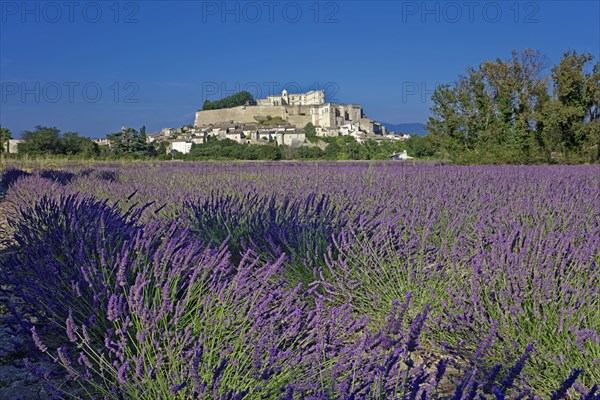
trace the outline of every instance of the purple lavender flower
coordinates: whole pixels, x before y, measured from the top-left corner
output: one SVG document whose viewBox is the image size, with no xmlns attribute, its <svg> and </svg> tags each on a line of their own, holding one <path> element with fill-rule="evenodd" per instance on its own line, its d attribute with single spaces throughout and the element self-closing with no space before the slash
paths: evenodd
<svg viewBox="0 0 600 400">
<path fill-rule="evenodd" d="M 506 394 L 501 390 L 497 388 L 493 390 L 493 394 L 494 394 L 496 400 L 503 400 L 506 398 Z"/>
<path fill-rule="evenodd" d="M 581 400 L 599 400 L 600 398 L 600 394 L 597 394 L 598 390 L 599 392 L 600 386 L 597 384 L 595 384 L 590 390 L 588 393 L 581 397 Z"/>
<path fill-rule="evenodd" d="M 447 366 L 445 361 L 446 360 L 440 359 L 436 365 L 436 368 L 435 383 L 440 383 L 446 372 Z"/>
<path fill-rule="evenodd" d="M 91 341 L 87 327 L 84 323 L 82 326 L 82 330 L 83 342 L 84 344 L 88 345 L 92 342 Z"/>
<path fill-rule="evenodd" d="M 496 380 L 498 376 L 502 369 L 502 366 L 503 365 L 499 364 L 492 367 L 486 376 L 484 380 L 484 384 L 482 388 L 483 392 L 487 394 L 492 394 L 493 391 L 495 387 L 493 386 L 496 384 Z"/>
<path fill-rule="evenodd" d="M 40 351 L 45 353 L 48 349 L 43 343 L 40 338 L 36 331 L 36 329 L 34 325 L 30 330 L 31 332 L 32 338 L 36 346 Z"/>
<path fill-rule="evenodd" d="M 69 316 L 66 321 L 66 332 L 68 339 L 72 342 L 77 342 L 76 327 L 73 320 L 72 310 L 69 311 Z"/>
<path fill-rule="evenodd" d="M 426 304 L 423 312 L 418 314 L 414 321 L 412 323 L 410 327 L 406 348 L 407 352 L 412 352 L 416 350 L 418 345 L 418 339 L 422 331 L 429 309 L 429 304 Z"/>
<path fill-rule="evenodd" d="M 107 308 L 107 319 L 110 321 L 114 321 L 119 318 L 120 314 L 119 305 L 119 299 L 117 295 L 113 294 L 109 297 Z"/>
<path fill-rule="evenodd" d="M 523 317 L 529 319 L 519 334 L 540 341 L 547 354 L 531 354 L 532 363 L 539 361 L 583 365 L 592 381 L 598 377 L 596 370 L 587 371 L 598 336 L 581 310 L 590 310 L 598 296 L 596 263 L 599 231 L 591 216 L 599 198 L 588 189 L 597 182 L 597 167 L 576 168 L 494 167 L 428 169 L 382 165 L 372 170 L 380 185 L 356 186 L 365 167 L 359 164 L 321 165 L 328 172 L 315 180 L 308 165 L 247 165 L 241 175 L 226 164 L 188 164 L 179 166 L 155 165 L 150 177 L 147 166 L 123 169 L 118 181 L 99 184 L 98 174 L 81 175 L 67 187 L 23 177 L 12 185 L 1 207 L 20 205 L 20 213 L 11 213 L 15 253 L 0 257 L 0 279 L 14 288 L 21 308 L 7 306 L 15 322 L 43 351 L 65 342 L 58 355 L 79 357 L 71 366 L 80 376 L 105 386 L 101 389 L 115 398 L 123 395 L 125 385 L 143 390 L 157 374 L 180 396 L 232 399 L 244 396 L 271 398 L 287 395 L 282 388 L 294 387 L 292 396 L 309 399 L 394 397 L 403 392 L 411 398 L 441 397 L 438 384 L 455 354 L 474 361 L 456 391 L 461 399 L 494 394 L 499 398 L 534 397 L 534 391 L 513 391 L 525 360 L 519 360 L 504 377 L 498 365 L 484 375 L 473 371 L 499 363 L 516 338 L 511 336 Z M 408 303 L 394 303 L 387 319 L 388 300 L 413 287 L 413 283 L 424 283 L 418 301 L 431 296 L 436 303 L 436 322 L 427 327 L 461 339 L 434 368 L 427 351 L 414 356 L 424 338 L 427 309 L 406 326 Z M 139 204 L 124 212 L 110 205 L 134 192 Z M 553 348 L 547 326 L 553 326 L 567 350 Z M 158 215 L 144 205 L 158 200 L 164 205 Z M 518 383 L 540 385 L 535 374 Z M 30 317 L 35 317 L 38 331 L 30 330 Z M 492 346 L 496 338 L 505 346 Z M 561 316 L 555 325 L 553 313 Z"/>
<path fill-rule="evenodd" d="M 59 359 L 62 364 L 67 370 L 71 370 L 71 361 L 68 355 L 67 350 L 67 349 L 63 347 L 59 347 L 57 350 L 58 356 Z"/>
<path fill-rule="evenodd" d="M 579 376 L 583 371 L 582 369 L 573 369 L 571 373 L 567 379 L 563 382 L 557 390 L 552 392 L 550 400 L 559 400 L 564 398 L 568 391 L 573 385 Z"/>
<path fill-rule="evenodd" d="M 79 365 L 85 366 L 86 368 L 90 369 L 93 367 L 89 359 L 84 353 L 85 352 L 79 352 L 79 356 L 77 362 L 78 360 Z"/>
<path fill-rule="evenodd" d="M 502 380 L 501 385 L 501 393 L 505 394 L 513 385 L 516 379 L 521 373 L 529 356 L 533 349 L 532 345 L 527 345 L 525 352 L 517 361 L 509 371 L 506 377 Z"/>
<path fill-rule="evenodd" d="M 24 358 L 23 360 L 25 368 L 34 376 L 37 378 L 42 379 L 44 378 L 44 372 L 39 368 L 32 364 L 30 360 L 28 358 Z"/>
<path fill-rule="evenodd" d="M 125 361 L 118 369 L 118 373 L 117 375 L 119 384 L 123 385 L 127 383 L 127 375 L 129 368 L 129 361 Z"/>
<path fill-rule="evenodd" d="M 170 386 L 169 391 L 170 394 L 176 394 L 181 390 L 187 386 L 187 383 L 188 382 L 184 381 L 180 384 L 174 384 Z"/>
</svg>

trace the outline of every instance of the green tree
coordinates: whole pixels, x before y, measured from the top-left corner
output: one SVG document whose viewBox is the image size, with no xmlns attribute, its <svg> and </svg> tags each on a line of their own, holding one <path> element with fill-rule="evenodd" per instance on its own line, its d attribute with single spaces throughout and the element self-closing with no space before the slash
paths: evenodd
<svg viewBox="0 0 600 400">
<path fill-rule="evenodd" d="M 11 131 L 8 128 L 0 127 L 0 153 L 4 152 L 8 152 L 8 146 L 9 140 L 13 139 Z"/>
<path fill-rule="evenodd" d="M 360 153 L 361 155 L 361 159 L 370 159 L 368 160 L 374 159 L 376 155 L 380 153 L 380 145 L 375 140 L 369 139 L 362 144 Z"/>
<path fill-rule="evenodd" d="M 297 153 L 300 158 L 303 159 L 321 159 L 323 156 L 323 151 L 318 147 L 312 146 L 308 146 L 306 147 L 301 147 L 297 149 Z"/>
<path fill-rule="evenodd" d="M 62 149 L 60 131 L 54 127 L 48 127 L 37 125 L 33 131 L 24 131 L 22 135 L 22 141 L 19 145 L 19 153 L 34 155 L 45 155 L 62 154 Z"/>
<path fill-rule="evenodd" d="M 261 159 L 261 151 L 258 145 L 243 145 L 243 146 L 240 159 L 241 158 L 247 160 L 257 160 Z"/>
<path fill-rule="evenodd" d="M 128 155 L 138 157 L 155 156 L 157 153 L 153 145 L 147 142 L 146 130 L 145 126 L 142 126 L 139 132 L 132 128 L 127 128 L 123 127 L 120 132 L 108 134 L 107 137 L 110 140 L 113 154 L 118 156 L 121 155 Z"/>
<path fill-rule="evenodd" d="M 599 107 L 600 63 L 596 63 L 591 71 L 586 71 L 586 67 L 593 61 L 593 56 L 587 53 L 578 55 L 576 51 L 569 51 L 564 53 L 560 63 L 552 68 L 553 94 L 552 99 L 544 110 L 545 120 L 542 137 L 554 145 L 553 150 L 560 152 L 567 161 L 575 161 L 582 157 L 586 147 L 594 147 L 600 145 L 597 132 L 600 115 Z M 596 151 L 591 160 L 598 160 L 598 152 Z"/>
<path fill-rule="evenodd" d="M 158 145 L 157 149 L 156 150 L 159 156 L 161 155 L 165 155 L 167 154 L 168 146 L 168 142 L 166 141 L 161 141 Z"/>
<path fill-rule="evenodd" d="M 406 142 L 405 140 L 399 141 L 401 140 L 395 140 L 393 141 L 387 140 L 380 142 L 380 154 L 384 154 L 387 158 L 394 153 L 403 151 L 407 149 Z"/>
<path fill-rule="evenodd" d="M 90 139 L 85 137 L 79 136 L 78 132 L 65 132 L 60 140 L 61 144 L 61 153 L 68 155 L 82 155 L 88 157 L 94 157 L 100 154 L 99 146 Z"/>
<path fill-rule="evenodd" d="M 134 152 L 134 142 L 135 138 L 138 133 L 135 129 L 123 127 L 120 132 L 114 134 L 117 139 L 116 144 L 115 150 L 116 149 L 118 153 L 125 154 L 130 154 Z"/>
<path fill-rule="evenodd" d="M 210 110 L 217 109 L 230 108 L 244 105 L 248 104 L 249 105 L 257 104 L 256 103 L 253 98 L 252 94 L 246 91 L 243 91 L 230 96 L 229 96 L 217 101 L 211 102 L 213 101 L 206 100 L 203 105 L 202 110 Z"/>
<path fill-rule="evenodd" d="M 135 129 L 132 133 L 132 140 L 131 142 L 132 152 L 139 156 L 149 156 L 155 154 L 154 150 L 154 146 L 151 145 L 147 140 L 146 129 L 143 125 L 138 133 Z"/>
<path fill-rule="evenodd" d="M 596 62 L 593 68 L 592 75 L 587 81 L 587 84 L 585 90 L 589 99 L 589 104 L 590 104 L 588 121 L 589 137 L 590 161 L 596 162 L 600 162 L 600 62 Z"/>
<path fill-rule="evenodd" d="M 356 142 L 351 142 L 346 145 L 346 152 L 348 155 L 349 159 L 354 160 L 356 160 L 367 159 L 366 155 L 368 154 L 364 151 L 365 147 Z"/>
<path fill-rule="evenodd" d="M 315 126 L 310 122 L 306 124 L 304 128 L 305 131 L 305 135 L 308 137 L 316 137 L 317 133 L 316 132 Z"/>
<path fill-rule="evenodd" d="M 543 109 L 549 98 L 547 79 L 542 73 L 546 65 L 546 58 L 531 49 L 526 49 L 519 53 L 513 50 L 511 58 L 504 60 L 486 61 L 477 68 L 468 68 L 466 75 L 460 76 L 457 82 L 438 86 L 432 97 L 433 104 L 427 128 L 430 134 L 432 143 L 437 145 L 445 155 L 455 159 L 479 162 L 493 160 L 504 162 L 524 163 L 541 161 L 538 156 L 545 153 L 539 151 L 545 144 L 540 138 L 539 132 L 543 124 Z"/>
<path fill-rule="evenodd" d="M 260 145 L 261 153 L 261 159 L 266 160 L 274 161 L 283 159 L 282 158 L 282 154 L 281 150 L 278 146 L 265 145 L 261 146 Z"/>
<path fill-rule="evenodd" d="M 325 149 L 323 155 L 323 157 L 329 160 L 336 160 L 341 150 L 341 146 L 336 142 L 330 142 Z"/>
<path fill-rule="evenodd" d="M 537 52 L 530 49 L 526 49 L 519 53 L 513 50 L 511 59 L 504 61 L 498 59 L 495 63 L 487 62 L 480 66 L 494 100 L 491 105 L 496 107 L 499 117 L 499 128 L 494 133 L 502 137 L 501 144 L 512 147 L 516 153 L 517 157 L 516 162 L 535 162 L 540 160 L 536 158 L 537 151 L 545 144 L 536 139 L 536 129 L 542 117 L 542 110 L 549 98 L 548 93 L 548 79 L 541 74 L 547 65 L 547 59 Z"/>
<path fill-rule="evenodd" d="M 433 157 L 436 153 L 436 148 L 430 137 L 426 136 L 422 137 L 417 135 L 413 135 L 408 139 L 406 141 L 406 149 L 410 156 L 419 158 L 426 157 Z"/>
</svg>

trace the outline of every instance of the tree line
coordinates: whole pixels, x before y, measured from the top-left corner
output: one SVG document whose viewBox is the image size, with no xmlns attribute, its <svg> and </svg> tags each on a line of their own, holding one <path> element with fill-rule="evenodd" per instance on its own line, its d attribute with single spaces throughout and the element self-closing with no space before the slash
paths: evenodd
<svg viewBox="0 0 600 400">
<path fill-rule="evenodd" d="M 60 130 L 54 127 L 48 127 L 37 125 L 34 130 L 22 132 L 22 141 L 18 145 L 18 153 L 36 156 L 63 155 L 69 156 L 73 155 L 77 155 L 89 158 L 100 156 L 100 147 L 89 138 L 81 136 L 76 132 L 67 132 L 61 133 Z M 8 141 L 13 138 L 12 133 L 8 128 L 0 128 L 0 150 L 4 152 L 8 152 Z"/>
<path fill-rule="evenodd" d="M 20 155 L 26 154 L 32 156 L 74 156 L 83 158 L 146 159 L 168 160 L 173 158 L 187 160 L 346 160 L 387 160 L 391 154 L 405 150 L 417 157 L 430 157 L 435 155 L 427 146 L 423 137 L 414 136 L 405 141 L 371 140 L 359 143 L 352 136 L 328 137 L 317 137 L 313 125 L 309 124 L 305 128 L 308 140 L 313 142 L 314 146 L 291 147 L 274 143 L 260 144 L 241 144 L 233 140 L 210 138 L 203 144 L 193 144 L 189 154 L 174 153 L 168 154 L 168 141 L 148 143 L 144 125 L 138 130 L 131 128 L 124 128 L 120 131 L 106 135 L 111 146 L 100 145 L 88 138 L 80 136 L 77 132 L 68 132 L 62 133 L 55 127 L 36 126 L 34 130 L 22 132 L 22 141 L 17 148 Z M 8 129 L 2 128 L 0 138 L 6 141 L 13 137 Z"/>
<path fill-rule="evenodd" d="M 424 138 L 416 136 L 404 141 L 380 140 L 382 141 L 368 140 L 360 144 L 352 136 L 341 136 L 339 137 L 318 137 L 320 146 L 310 146 L 292 147 L 273 143 L 265 144 L 241 144 L 235 141 L 227 139 L 221 140 L 211 138 L 204 143 L 198 144 L 193 144 L 188 154 L 175 153 L 174 158 L 184 160 L 317 160 L 387 160 L 391 154 L 405 150 L 420 157 L 430 157 L 434 154 L 423 146 Z"/>
<path fill-rule="evenodd" d="M 232 95 L 224 98 L 217 101 L 206 100 L 203 105 L 202 110 L 212 110 L 217 109 L 230 108 L 245 105 L 255 105 L 256 103 L 251 93 L 247 91 L 242 91 Z"/>
<path fill-rule="evenodd" d="M 147 143 L 145 125 L 138 131 L 132 128 L 123 128 L 120 132 L 112 133 L 106 136 L 111 145 L 103 147 L 89 138 L 81 136 L 76 132 L 61 132 L 58 128 L 38 125 L 32 130 L 22 131 L 21 141 L 18 145 L 18 153 L 33 156 L 74 156 L 82 158 L 141 158 L 156 157 L 160 151 L 165 154 L 167 150 L 166 143 L 157 146 Z M 8 128 L 0 128 L 0 150 L 6 152 L 8 140 L 12 139 L 12 134 Z"/>
<path fill-rule="evenodd" d="M 558 64 L 551 67 L 548 75 L 546 58 L 529 48 L 520 52 L 513 51 L 509 59 L 482 62 L 477 68 L 471 67 L 454 83 L 438 86 L 432 97 L 433 104 L 427 126 L 428 133 L 427 146 L 441 157 L 446 157 L 460 163 L 583 163 L 600 162 L 600 63 L 592 64 L 594 57 L 589 54 L 579 54 L 575 51 L 566 51 Z"/>
</svg>

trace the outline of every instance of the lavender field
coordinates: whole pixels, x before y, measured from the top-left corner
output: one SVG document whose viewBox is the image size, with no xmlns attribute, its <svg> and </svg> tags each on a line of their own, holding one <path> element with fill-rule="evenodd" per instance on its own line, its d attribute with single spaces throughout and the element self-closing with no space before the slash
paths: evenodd
<svg viewBox="0 0 600 400">
<path fill-rule="evenodd" d="M 9 362 L 24 368 L 56 398 L 172 399 L 600 399 L 600 166 L 407 166 L 400 163 L 144 163 L 127 165 L 98 164 L 69 166 L 58 170 L 5 168 L 0 183 L 0 283 L 5 334 L 26 338 L 22 356 Z"/>
</svg>

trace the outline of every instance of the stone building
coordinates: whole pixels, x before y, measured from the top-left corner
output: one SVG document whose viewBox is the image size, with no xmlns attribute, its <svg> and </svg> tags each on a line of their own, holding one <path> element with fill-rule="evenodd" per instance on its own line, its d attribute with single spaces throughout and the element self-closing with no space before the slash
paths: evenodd
<svg viewBox="0 0 600 400">
<path fill-rule="evenodd" d="M 292 147 L 298 147 L 302 146 L 306 138 L 304 130 L 298 129 L 288 130 L 281 132 L 275 132 L 275 140 L 278 145 L 286 145 Z"/>
<path fill-rule="evenodd" d="M 342 104 L 326 102 L 324 91 L 311 91 L 307 93 L 290 94 L 285 90 L 278 96 L 269 96 L 265 99 L 259 99 L 256 106 L 247 105 L 224 109 L 212 110 L 201 110 L 196 113 L 195 122 L 196 127 L 226 123 L 233 124 L 255 124 L 260 120 L 269 117 L 274 118 L 278 117 L 296 127 L 303 128 L 306 124 L 310 123 L 319 128 L 316 132 L 322 132 L 328 135 L 339 130 L 343 125 L 356 124 L 363 132 L 371 134 L 378 134 L 385 133 L 385 129 L 378 123 L 364 116 L 362 108 L 359 104 Z"/>
<path fill-rule="evenodd" d="M 300 94 L 288 94 L 287 90 L 283 90 L 281 96 L 269 96 L 265 99 L 261 99 L 257 100 L 257 105 L 264 105 L 281 106 L 279 105 L 289 106 L 300 105 L 298 106 L 319 105 L 325 103 L 325 96 L 324 91 L 309 91 L 308 93 Z"/>
</svg>

